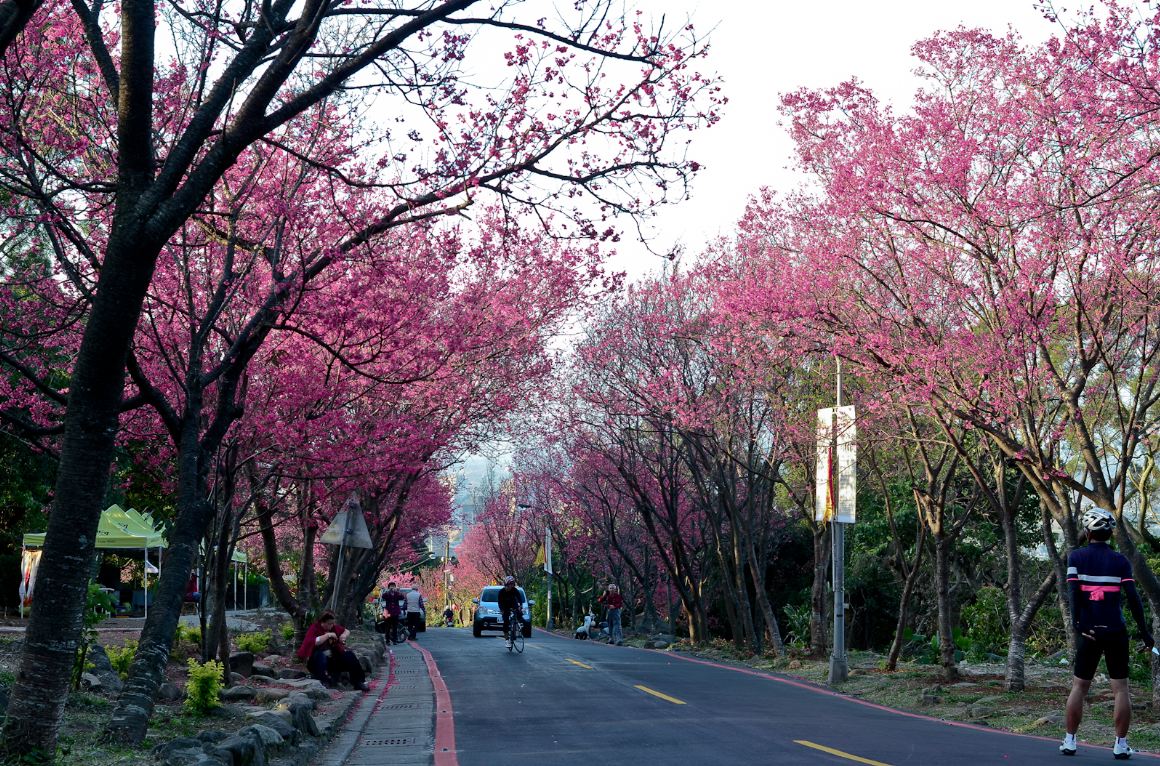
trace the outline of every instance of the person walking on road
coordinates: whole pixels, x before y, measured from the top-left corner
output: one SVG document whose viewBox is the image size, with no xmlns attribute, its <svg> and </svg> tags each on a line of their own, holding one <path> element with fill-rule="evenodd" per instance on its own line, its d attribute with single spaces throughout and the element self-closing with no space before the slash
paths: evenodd
<svg viewBox="0 0 1160 766">
<path fill-rule="evenodd" d="M 609 584 L 605 593 L 598 597 L 597 601 L 607 607 L 608 619 L 609 642 L 618 645 L 623 645 L 623 638 L 621 622 L 621 613 L 624 602 L 623 597 L 619 591 L 619 587 L 615 584 Z"/>
<path fill-rule="evenodd" d="M 1145 622 L 1142 604 L 1135 587 L 1130 562 L 1107 545 L 1117 522 L 1112 513 L 1092 507 L 1081 516 L 1089 543 L 1069 553 L 1067 571 L 1072 621 L 1077 638 L 1073 684 L 1066 704 L 1065 737 L 1059 748 L 1063 755 L 1073 756 L 1077 749 L 1076 734 L 1082 719 L 1084 698 L 1090 686 L 1101 655 L 1103 655 L 1114 696 L 1114 725 L 1116 736 L 1112 755 L 1118 760 L 1127 760 L 1134 752 L 1127 742 L 1131 716 L 1131 705 L 1128 686 L 1129 640 L 1121 609 L 1121 590 L 1125 597 L 1144 644 L 1150 649 L 1156 644 Z"/>
<path fill-rule="evenodd" d="M 425 603 L 420 591 L 417 583 L 406 594 L 405 598 L 407 614 L 407 622 L 409 630 L 410 640 L 416 640 L 418 631 L 421 621 L 422 613 L 425 608 Z"/>
</svg>

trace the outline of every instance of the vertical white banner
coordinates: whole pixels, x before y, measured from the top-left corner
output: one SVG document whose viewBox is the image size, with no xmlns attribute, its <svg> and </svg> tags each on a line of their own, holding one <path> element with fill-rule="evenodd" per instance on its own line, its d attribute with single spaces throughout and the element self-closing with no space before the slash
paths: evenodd
<svg viewBox="0 0 1160 766">
<path fill-rule="evenodd" d="M 837 408 L 822 408 L 818 410 L 816 426 L 815 521 L 825 523 L 834 519 L 843 523 L 854 523 L 856 515 L 856 438 L 855 407 L 851 405 Z M 836 432 L 836 449 L 834 435 L 835 431 L 834 420 L 835 410 L 837 415 Z M 836 461 L 837 467 L 836 473 L 830 468 Z"/>
<path fill-rule="evenodd" d="M 854 406 L 837 407 L 837 446 L 836 450 L 837 470 L 837 518 L 838 522 L 854 524 L 856 515 L 856 426 Z"/>
<path fill-rule="evenodd" d="M 545 531 L 544 552 L 544 572 L 550 575 L 554 574 L 553 570 L 552 555 L 552 541 L 550 529 L 546 527 Z"/>
<path fill-rule="evenodd" d="M 22 551 L 21 566 L 21 577 L 18 590 L 20 601 L 20 613 L 31 606 L 39 562 L 42 554 L 42 550 L 26 550 Z"/>
<path fill-rule="evenodd" d="M 833 408 L 820 408 L 817 413 L 816 434 L 817 439 L 816 454 L 815 489 L 815 521 L 828 524 L 833 514 L 833 507 L 831 479 L 831 453 L 833 426 L 832 422 Z"/>
</svg>

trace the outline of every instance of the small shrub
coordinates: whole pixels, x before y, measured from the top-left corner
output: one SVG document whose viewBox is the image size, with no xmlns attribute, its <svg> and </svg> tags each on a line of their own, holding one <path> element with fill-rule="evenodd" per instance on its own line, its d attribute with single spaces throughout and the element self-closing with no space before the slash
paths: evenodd
<svg viewBox="0 0 1160 766">
<path fill-rule="evenodd" d="M 1057 604 L 1049 603 L 1043 605 L 1036 614 L 1030 628 L 1026 641 L 1027 650 L 1035 656 L 1041 657 L 1047 657 L 1067 649 L 1067 633 L 1064 627 L 1060 609 Z"/>
<path fill-rule="evenodd" d="M 271 632 L 269 630 L 254 632 L 236 634 L 235 642 L 239 650 L 259 654 L 266 652 L 271 642 Z"/>
<path fill-rule="evenodd" d="M 114 670 L 124 679 L 128 678 L 129 670 L 138 645 L 137 641 L 130 641 L 121 647 L 107 647 L 106 653 Z"/>
<path fill-rule="evenodd" d="M 185 707 L 196 714 L 206 714 L 220 705 L 219 695 L 222 685 L 223 665 L 214 659 L 202 664 L 191 658 L 188 663 L 189 670 L 186 694 Z"/>
<path fill-rule="evenodd" d="M 811 604 L 807 601 L 797 606 L 789 605 L 784 606 L 786 631 L 786 643 L 791 646 L 800 648 L 807 647 L 810 636 L 810 624 L 812 613 Z"/>
<path fill-rule="evenodd" d="M 192 644 L 200 646 L 201 640 L 201 631 L 199 626 L 183 626 L 179 625 L 177 631 L 177 636 L 179 641 L 185 641 Z"/>
<path fill-rule="evenodd" d="M 986 586 L 979 589 L 975 601 L 962 608 L 962 617 L 967 629 L 966 633 L 968 652 L 972 659 L 981 660 L 989 654 L 1005 654 L 1008 637 L 1006 597 L 1002 590 L 993 586 Z"/>
<path fill-rule="evenodd" d="M 95 627 L 107 617 L 113 613 L 113 600 L 109 595 L 102 591 L 98 583 L 90 580 L 87 587 L 87 594 L 83 617 L 83 626 L 74 661 L 73 676 L 73 690 L 79 690 L 82 674 L 91 670 L 94 666 L 88 660 L 88 651 L 90 646 L 97 641 L 98 634 Z"/>
<path fill-rule="evenodd" d="M 282 639 L 287 642 L 290 642 L 294 639 L 296 631 L 293 622 L 286 622 L 281 625 L 280 630 Z"/>
</svg>

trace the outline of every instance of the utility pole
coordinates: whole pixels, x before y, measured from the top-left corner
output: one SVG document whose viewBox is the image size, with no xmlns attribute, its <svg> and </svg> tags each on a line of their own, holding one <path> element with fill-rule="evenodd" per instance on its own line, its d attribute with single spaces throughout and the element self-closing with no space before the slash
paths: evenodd
<svg viewBox="0 0 1160 766">
<path fill-rule="evenodd" d="M 446 529 L 445 547 L 444 570 L 443 572 L 446 603 L 446 607 L 450 608 L 452 605 L 450 579 L 451 558 L 450 553 L 450 542 L 451 526 Z"/>
<path fill-rule="evenodd" d="M 828 680 L 830 684 L 843 683 L 848 680 L 848 665 L 845 634 L 844 541 L 844 523 L 839 521 L 838 504 L 838 491 L 834 492 L 834 509 L 831 519 L 832 553 L 832 572 L 834 599 L 834 612 L 833 646 L 830 661 Z M 840 357 L 835 356 L 837 364 L 836 369 L 836 406 L 833 412 L 831 428 L 831 455 L 836 456 L 831 462 L 829 469 L 834 474 L 831 478 L 831 486 L 837 490 L 839 486 L 839 465 L 836 457 L 838 437 L 838 411 L 842 404 L 842 373 Z"/>
</svg>

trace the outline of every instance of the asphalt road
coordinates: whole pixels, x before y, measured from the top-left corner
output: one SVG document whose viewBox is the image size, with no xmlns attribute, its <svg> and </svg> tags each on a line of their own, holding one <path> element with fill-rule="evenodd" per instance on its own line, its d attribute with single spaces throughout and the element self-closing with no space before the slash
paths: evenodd
<svg viewBox="0 0 1160 766">
<path fill-rule="evenodd" d="M 488 634 L 476 640 L 469 629 L 432 629 L 421 635 L 419 643 L 431 652 L 450 693 L 454 714 L 455 747 L 461 766 L 508 764 L 579 766 L 614 763 L 704 766 L 719 764 L 940 764 L 1057 764 L 1112 763 L 1110 743 L 1084 744 L 1075 758 L 1062 758 L 1054 741 L 957 725 L 882 709 L 803 684 L 691 661 L 670 654 L 561 638 L 536 630 L 522 655 L 508 653 L 501 638 Z M 1153 757 L 1138 755 L 1133 761 L 1156 762 Z"/>
</svg>

